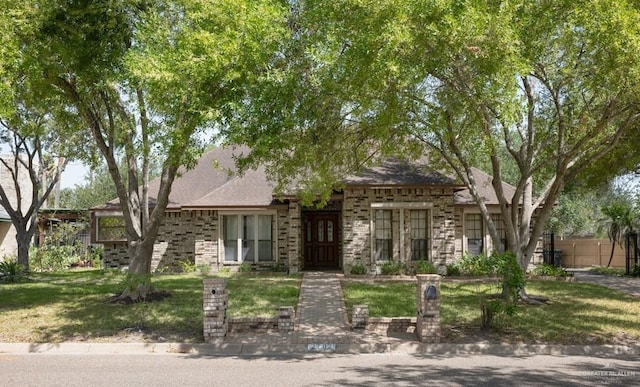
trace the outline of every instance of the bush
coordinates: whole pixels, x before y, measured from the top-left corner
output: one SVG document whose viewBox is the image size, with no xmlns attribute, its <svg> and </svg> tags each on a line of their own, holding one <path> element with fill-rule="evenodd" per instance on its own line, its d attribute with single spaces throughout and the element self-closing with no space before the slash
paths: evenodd
<svg viewBox="0 0 640 387">
<path fill-rule="evenodd" d="M 13 283 L 21 282 L 26 280 L 27 271 L 25 269 L 22 265 L 18 264 L 17 260 L 4 258 L 5 260 L 0 262 L 0 282 Z"/>
<path fill-rule="evenodd" d="M 417 274 L 437 274 L 437 269 L 433 263 L 429 261 L 423 260 L 425 259 L 421 259 L 417 262 L 415 270 L 416 275 Z"/>
<path fill-rule="evenodd" d="M 251 271 L 251 265 L 247 263 L 243 263 L 238 266 L 238 271 L 241 273 L 246 273 Z"/>
<path fill-rule="evenodd" d="M 381 274 L 386 275 L 401 275 L 404 271 L 404 266 L 402 263 L 398 262 L 385 262 L 381 267 Z"/>
<path fill-rule="evenodd" d="M 486 258 L 491 267 L 491 271 L 501 277 L 501 295 L 489 297 L 482 295 L 480 297 L 481 321 L 483 329 L 487 329 L 491 324 L 495 316 L 500 315 L 512 316 L 516 313 L 521 292 L 524 288 L 525 284 L 525 278 L 516 256 L 513 252 L 506 252 L 502 253 L 496 253 Z"/>
<path fill-rule="evenodd" d="M 356 263 L 349 266 L 349 273 L 353 275 L 364 275 L 368 273 L 368 270 L 366 266 L 362 263 Z"/>
<path fill-rule="evenodd" d="M 541 264 L 531 271 L 530 275 L 541 276 L 567 277 L 570 274 L 563 268 L 554 266 L 554 265 L 545 264 Z"/>
<path fill-rule="evenodd" d="M 59 271 L 68 269 L 72 264 L 79 261 L 79 255 L 75 246 L 69 245 L 63 245 L 59 246 L 53 245 L 44 245 L 39 248 L 33 248 L 30 252 L 30 263 L 33 270 L 42 272 L 47 271 Z"/>
<path fill-rule="evenodd" d="M 191 273 L 196 271 L 196 264 L 188 260 L 178 260 L 177 263 L 180 268 L 181 272 L 186 273 Z"/>
<path fill-rule="evenodd" d="M 459 269 L 462 275 L 473 276 L 488 276 L 496 274 L 495 270 L 495 266 L 492 258 L 483 254 L 480 254 L 476 256 L 472 256 L 467 253 L 461 260 L 458 264 Z"/>
<path fill-rule="evenodd" d="M 461 272 L 459 266 L 456 264 L 449 264 L 451 265 L 446 265 L 446 276 L 460 276 L 461 274 Z"/>
</svg>

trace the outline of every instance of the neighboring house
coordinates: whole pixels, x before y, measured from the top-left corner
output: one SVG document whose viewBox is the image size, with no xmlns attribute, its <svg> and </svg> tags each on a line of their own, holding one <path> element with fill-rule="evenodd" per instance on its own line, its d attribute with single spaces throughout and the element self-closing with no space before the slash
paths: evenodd
<svg viewBox="0 0 640 387">
<path fill-rule="evenodd" d="M 0 262 L 7 258 L 17 258 L 17 249 L 16 230 L 8 214 L 4 208 L 0 205 Z M 11 173 L 4 165 L 0 163 L 0 184 L 4 189 L 9 201 L 15 206 L 17 202 L 17 196 L 15 184 Z M 30 199 L 32 195 L 33 187 L 29 176 L 26 171 L 20 170 L 21 173 L 18 174 L 18 179 L 23 200 L 21 208 L 24 212 L 31 204 Z M 0 157 L 6 161 L 9 165 L 13 165 L 14 156 L 5 154 Z"/>
<path fill-rule="evenodd" d="M 391 160 L 380 166 L 346 178 L 342 190 L 334 192 L 326 206 L 321 208 L 303 206 L 295 194 L 274 195 L 273 187 L 262 168 L 238 175 L 229 172 L 235 170 L 233 155 L 242 151 L 225 148 L 217 148 L 203 155 L 196 166 L 175 180 L 166 212 L 154 249 L 152 268 L 177 267 L 180 260 L 208 266 L 215 270 L 247 263 L 257 267 L 283 267 L 292 272 L 310 269 L 348 270 L 349 266 L 360 263 L 375 272 L 387 261 L 402 262 L 410 265 L 423 258 L 439 265 L 449 264 L 458 260 L 466 253 L 490 252 L 493 247 L 479 210 L 464 187 L 453 179 L 430 169 L 425 159 L 411 163 Z M 125 267 L 128 262 L 123 220 L 117 200 L 92 209 L 92 241 L 104 244 L 104 267 Z M 488 207 L 494 212 L 498 230 L 504 230 L 489 175 L 475 169 L 476 181 Z M 157 192 L 158 182 L 151 182 L 149 192 Z M 504 184 L 508 196 L 515 188 Z"/>
</svg>

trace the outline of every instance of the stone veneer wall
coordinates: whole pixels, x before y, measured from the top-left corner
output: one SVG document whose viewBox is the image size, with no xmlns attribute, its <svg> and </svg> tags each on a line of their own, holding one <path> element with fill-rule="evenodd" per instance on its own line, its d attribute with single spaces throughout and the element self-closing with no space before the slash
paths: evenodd
<svg viewBox="0 0 640 387">
<path fill-rule="evenodd" d="M 443 264 L 453 262 L 456 258 L 456 240 L 455 213 L 453 199 L 453 190 L 449 188 L 408 188 L 396 189 L 351 188 L 344 191 L 343 214 L 343 235 L 344 247 L 343 252 L 344 268 L 345 272 L 350 265 L 361 263 L 373 270 L 377 264 L 373 260 L 371 248 L 371 223 L 372 211 L 371 204 L 376 203 L 430 203 L 432 237 L 431 260 L 437 264 Z M 401 257 L 400 250 L 400 236 L 399 213 L 407 209 L 392 208 L 393 236 L 393 253 L 394 261 L 399 261 Z M 405 261 L 409 257 L 405 252 Z"/>
</svg>

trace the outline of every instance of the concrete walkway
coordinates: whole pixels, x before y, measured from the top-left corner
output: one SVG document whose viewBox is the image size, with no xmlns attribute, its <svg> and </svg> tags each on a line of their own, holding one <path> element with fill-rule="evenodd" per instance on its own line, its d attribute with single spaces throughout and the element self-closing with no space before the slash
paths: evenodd
<svg viewBox="0 0 640 387">
<path fill-rule="evenodd" d="M 358 332 L 351 330 L 345 308 L 340 280 L 335 273 L 319 272 L 306 272 L 303 277 L 300 292 L 294 332 L 288 333 L 273 332 L 269 333 L 229 332 L 223 342 L 237 344 L 262 346 L 271 345 L 288 345 L 309 348 L 316 348 L 320 351 L 328 350 L 333 351 L 333 346 L 354 346 L 367 348 L 380 347 L 406 342 L 419 343 L 413 334 L 406 337 L 391 337 L 381 334 Z"/>
</svg>

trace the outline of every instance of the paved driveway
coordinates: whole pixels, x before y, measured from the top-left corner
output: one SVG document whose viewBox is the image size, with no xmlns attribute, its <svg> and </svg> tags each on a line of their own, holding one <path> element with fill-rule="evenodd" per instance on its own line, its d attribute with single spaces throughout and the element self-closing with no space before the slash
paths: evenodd
<svg viewBox="0 0 640 387">
<path fill-rule="evenodd" d="M 574 275 L 578 282 L 588 282 L 603 285 L 613 289 L 623 291 L 635 296 L 640 297 L 640 278 L 623 277 L 595 274 L 585 270 L 580 269 L 578 270 L 569 270 L 574 273 Z"/>
</svg>

